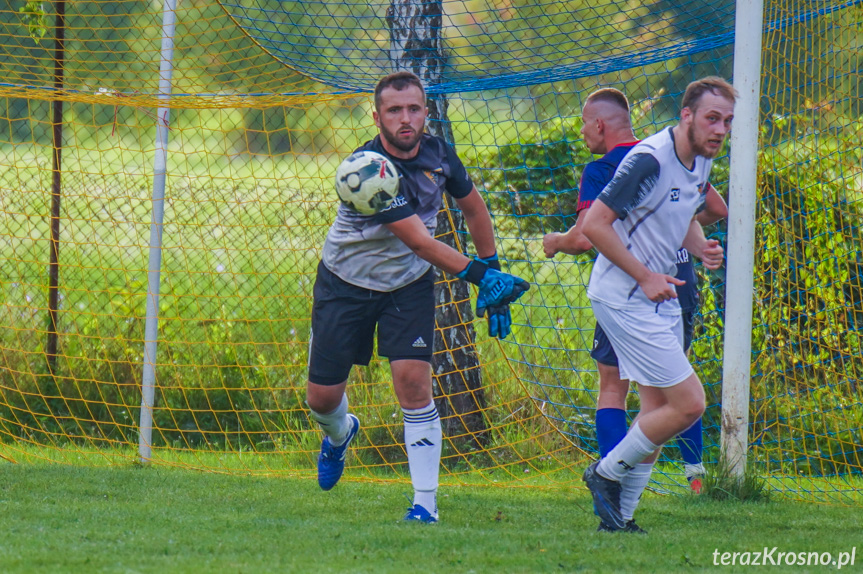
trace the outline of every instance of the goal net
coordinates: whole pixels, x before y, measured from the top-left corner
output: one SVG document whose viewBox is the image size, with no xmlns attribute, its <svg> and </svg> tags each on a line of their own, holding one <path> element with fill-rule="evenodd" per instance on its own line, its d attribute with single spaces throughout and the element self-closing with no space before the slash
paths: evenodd
<svg viewBox="0 0 863 574">
<path fill-rule="evenodd" d="M 405 37 L 416 58 L 439 58 L 440 82 L 429 86 L 429 97 L 448 103 L 442 121 L 490 208 L 504 269 L 530 280 L 534 288 L 513 307 L 514 333 L 502 343 L 489 338 L 449 278 L 437 286 L 457 308 L 465 341 L 438 335 L 435 358 L 450 357 L 451 371 L 436 370 L 436 397 L 446 430 L 442 482 L 559 487 L 580 484 L 581 471 L 597 450 L 594 423 L 598 378 L 590 354 L 594 321 L 585 293 L 593 256 L 544 258 L 541 235 L 573 225 L 579 176 L 590 156 L 579 135 L 583 99 L 596 87 L 620 87 L 632 101 L 635 130 L 640 138 L 674 123 L 685 84 L 706 74 L 733 78 L 734 3 L 728 0 L 637 4 L 547 0 L 503 1 L 445 0 L 438 4 L 409 4 L 410 18 L 387 17 L 389 3 L 253 0 L 182 0 L 175 10 L 171 93 L 159 93 L 164 8 L 160 2 L 68 1 L 61 19 L 55 2 L 0 2 L 0 456 L 12 461 L 43 459 L 73 464 L 113 464 L 137 460 L 143 365 L 149 361 L 155 372 L 151 462 L 214 471 L 312 477 L 321 437 L 304 404 L 312 286 L 322 243 L 337 206 L 332 177 L 341 158 L 375 135 L 370 93 L 379 77 L 392 70 L 393 38 Z M 859 504 L 863 459 L 860 347 L 863 191 L 859 29 L 863 15 L 860 1 L 767 0 L 764 11 L 750 415 L 750 463 L 775 492 L 800 500 Z M 369 368 L 355 368 L 348 383 L 351 403 L 363 426 L 346 475 L 359 480 L 408 480 L 400 416 L 386 362 L 375 359 Z M 725 272 L 699 269 L 701 301 L 691 358 L 706 389 L 705 462 L 713 466 L 719 457 Z M 167 127 L 166 183 L 161 231 L 157 353 L 145 357 L 156 141 L 158 125 Z M 660 491 L 685 490 L 680 454 L 666 448 L 651 485 Z M 728 154 L 715 161 L 712 184 L 727 198 Z M 723 241 L 727 230 L 722 221 L 705 231 Z M 458 231 L 454 242 L 469 253 L 470 239 Z M 630 392 L 630 414 L 637 412 L 637 395 Z M 443 51 L 426 53 L 436 37 Z"/>
</svg>

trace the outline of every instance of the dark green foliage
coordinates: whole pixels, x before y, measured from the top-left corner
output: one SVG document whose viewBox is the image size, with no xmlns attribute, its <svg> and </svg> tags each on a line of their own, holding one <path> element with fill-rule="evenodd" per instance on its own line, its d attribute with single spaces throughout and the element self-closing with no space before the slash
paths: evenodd
<svg viewBox="0 0 863 574">
<path fill-rule="evenodd" d="M 491 212 L 496 215 L 512 215 L 518 218 L 519 228 L 524 236 L 533 236 L 554 231 L 563 231 L 574 225 L 578 198 L 578 182 L 582 168 L 595 158 L 585 146 L 580 136 L 581 120 L 576 118 L 569 120 L 558 119 L 547 123 L 540 131 L 521 137 L 519 141 L 501 145 L 498 149 L 482 158 L 480 166 L 483 170 L 487 201 Z"/>
</svg>

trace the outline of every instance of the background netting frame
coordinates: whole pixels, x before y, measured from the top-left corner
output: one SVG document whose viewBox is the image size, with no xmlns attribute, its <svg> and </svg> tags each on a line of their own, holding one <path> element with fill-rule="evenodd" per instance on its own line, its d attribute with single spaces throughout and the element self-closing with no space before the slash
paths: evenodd
<svg viewBox="0 0 863 574">
<path fill-rule="evenodd" d="M 67 20 L 67 64 L 63 91 L 53 91 L 50 32 L 38 47 L 8 10 L 3 12 L 4 84 L 0 85 L 0 118 L 4 123 L 2 178 L 3 293 L 0 452 L 14 459 L 38 457 L 90 464 L 134 460 L 140 376 L 152 148 L 157 107 L 171 108 L 169 193 L 161 327 L 175 339 L 160 342 L 156 462 L 220 471 L 311 476 L 318 438 L 301 405 L 311 270 L 334 206 L 327 175 L 342 156 L 371 135 L 367 92 L 375 72 L 361 82 L 317 83 L 283 66 L 246 37 L 215 1 L 179 7 L 174 94 L 166 101 L 157 100 L 159 10 L 122 13 L 131 3 L 79 2 Z M 762 163 L 756 260 L 763 271 L 757 288 L 751 448 L 756 465 L 774 477 L 772 487 L 794 498 L 850 503 L 859 480 L 861 415 L 853 337 L 860 289 L 856 239 L 860 152 L 838 146 L 821 151 L 815 140 L 839 131 L 851 137 L 857 86 L 843 83 L 860 62 L 840 57 L 860 13 L 859 2 L 798 2 L 765 6 Z M 447 92 L 456 145 L 493 207 L 506 266 L 530 278 L 539 286 L 516 312 L 516 343 L 479 340 L 490 442 L 478 450 L 470 437 L 453 437 L 445 452 L 444 481 L 575 485 L 586 454 L 596 452 L 591 428 L 596 379 L 587 356 L 592 323 L 582 290 L 589 271 L 588 259 L 545 261 L 538 250 L 537 231 L 555 229 L 572 215 L 565 198 L 575 192 L 578 172 L 588 157 L 578 142 L 577 121 L 582 97 L 597 85 L 616 85 L 639 102 L 639 136 L 669 123 L 684 83 L 708 72 L 731 76 L 729 43 L 686 52 L 692 38 L 646 47 L 628 65 L 612 58 L 594 77 L 551 57 L 541 69 L 455 74 L 430 91 Z M 351 396 L 365 427 L 351 475 L 376 480 L 406 480 L 398 416 L 383 364 L 353 373 Z M 58 97 L 66 102 L 61 259 L 61 376 L 44 372 L 45 302 L 51 160 L 49 101 Z M 711 400 L 706 437 L 708 463 L 716 460 L 721 346 L 722 275 L 705 276 L 705 311 L 694 356 Z M 792 267 L 805 288 L 810 257 L 815 275 L 831 265 L 847 287 L 840 296 L 815 282 L 808 297 L 825 302 L 808 326 L 782 312 L 798 304 L 796 295 L 771 290 Z M 680 466 L 668 461 L 653 486 L 672 491 L 681 489 Z M 787 236 L 834 253 L 830 260 L 788 250 Z M 213 60 L 236 64 L 240 74 L 199 65 L 195 55 L 209 50 Z M 833 232 L 810 237 L 803 231 L 818 217 L 828 219 Z M 811 363 L 794 364 L 794 340 L 803 357 L 817 350 Z M 724 192 L 727 168 L 719 162 L 716 185 Z M 820 175 L 817 185 L 801 175 L 801 166 Z M 131 26 L 134 22 L 134 42 L 116 39 Z M 830 198 L 831 209 L 818 208 L 818 199 Z M 117 33 L 106 40 L 96 32 L 108 29 Z M 720 31 L 729 32 L 730 11 Z M 303 237 L 285 231 L 299 226 Z M 214 31 L 228 40 L 212 41 Z"/>
</svg>

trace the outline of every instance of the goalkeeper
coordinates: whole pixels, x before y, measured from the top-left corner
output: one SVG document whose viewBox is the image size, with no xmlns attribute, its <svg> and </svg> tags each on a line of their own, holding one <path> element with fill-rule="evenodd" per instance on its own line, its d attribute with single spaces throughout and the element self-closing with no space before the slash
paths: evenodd
<svg viewBox="0 0 863 574">
<path fill-rule="evenodd" d="M 437 493 L 442 436 L 440 419 L 432 398 L 431 362 L 435 320 L 433 266 L 479 286 L 476 307 L 478 317 L 488 315 L 489 334 L 502 339 L 509 334 L 511 323 L 509 305 L 530 288 L 526 281 L 500 271 L 489 211 L 453 149 L 441 139 L 424 133 L 427 111 L 425 91 L 418 77 L 410 72 L 397 72 L 381 79 L 375 89 L 373 118 L 380 134 L 358 149 L 379 152 L 391 160 L 400 174 L 399 193 L 388 208 L 368 217 L 341 206 L 325 241 L 315 283 L 306 402 L 324 434 L 318 462 L 318 485 L 325 491 L 334 487 L 343 473 L 347 448 L 359 430 L 359 419 L 350 413 L 345 388 L 353 364 L 368 365 L 377 328 L 378 354 L 389 359 L 394 389 L 403 412 L 405 445 L 415 496 L 404 520 L 428 523 L 438 522 Z M 463 213 L 479 257 L 472 260 L 434 238 L 437 214 L 441 207 L 443 191 L 449 193 Z"/>
</svg>

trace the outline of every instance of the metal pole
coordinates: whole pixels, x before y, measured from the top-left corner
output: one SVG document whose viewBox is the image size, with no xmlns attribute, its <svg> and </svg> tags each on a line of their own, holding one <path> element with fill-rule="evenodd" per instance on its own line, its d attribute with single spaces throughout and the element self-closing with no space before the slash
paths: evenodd
<svg viewBox="0 0 863 574">
<path fill-rule="evenodd" d="M 724 341 L 721 442 L 723 455 L 734 475 L 741 476 L 745 473 L 748 444 L 749 405 L 754 259 L 754 235 L 756 200 L 761 54 L 761 42 L 763 26 L 763 0 L 737 0 L 736 11 L 734 61 L 734 85 L 740 95 L 735 107 L 734 128 L 731 135 L 729 197 L 730 213 L 728 224 L 725 336 Z"/>
<path fill-rule="evenodd" d="M 168 139 L 169 107 L 159 107 L 157 114 L 157 133 L 155 151 L 152 202 L 153 206 L 150 232 L 148 278 L 148 289 L 146 309 L 145 338 L 142 383 L 142 400 L 140 417 L 139 454 L 142 463 L 148 463 L 151 458 L 153 415 L 155 392 L 155 371 L 158 329 L 158 311 L 164 207 Z M 158 99 L 167 100 L 170 96 L 172 84 L 174 38 L 176 11 L 176 0 L 164 0 L 163 9 L 163 32 L 161 44 L 160 80 Z"/>
</svg>

